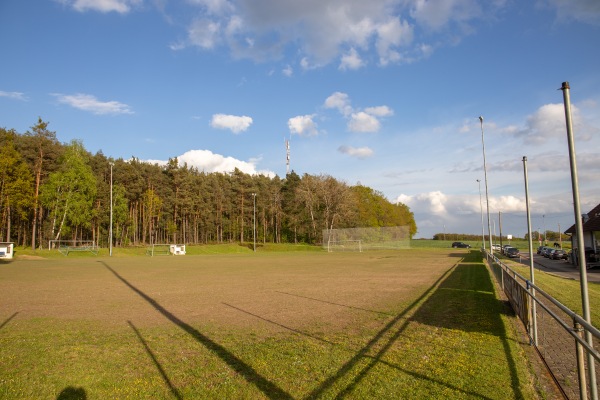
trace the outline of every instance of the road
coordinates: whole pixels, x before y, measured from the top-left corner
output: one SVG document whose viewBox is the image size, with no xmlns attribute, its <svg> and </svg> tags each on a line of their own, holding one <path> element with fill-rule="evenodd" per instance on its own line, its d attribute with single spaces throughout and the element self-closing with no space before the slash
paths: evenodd
<svg viewBox="0 0 600 400">
<path fill-rule="evenodd" d="M 578 268 L 564 260 L 551 260 L 540 255 L 534 254 L 534 267 L 537 269 L 570 279 L 579 280 L 580 278 L 580 273 Z M 600 268 L 596 267 L 587 270 L 587 282 L 600 283 Z M 529 265 L 529 253 L 521 253 L 522 261 L 523 264 Z"/>
</svg>

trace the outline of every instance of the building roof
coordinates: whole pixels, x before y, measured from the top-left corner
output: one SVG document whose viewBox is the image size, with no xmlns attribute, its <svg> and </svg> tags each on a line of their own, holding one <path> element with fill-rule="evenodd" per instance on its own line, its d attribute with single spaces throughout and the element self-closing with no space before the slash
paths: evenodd
<svg viewBox="0 0 600 400">
<path fill-rule="evenodd" d="M 588 220 L 583 223 L 583 232 L 600 232 L 600 204 L 599 204 L 594 208 L 587 214 Z M 576 234 L 576 225 L 574 224 L 563 233 L 570 234 Z"/>
</svg>

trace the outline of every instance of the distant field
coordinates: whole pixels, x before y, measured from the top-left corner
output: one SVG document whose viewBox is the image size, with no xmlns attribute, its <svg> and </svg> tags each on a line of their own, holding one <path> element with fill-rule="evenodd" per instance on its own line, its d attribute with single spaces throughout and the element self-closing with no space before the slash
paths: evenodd
<svg viewBox="0 0 600 400">
<path fill-rule="evenodd" d="M 531 375 L 513 327 L 514 318 L 504 303 L 495 299 L 492 283 L 478 252 L 447 248 L 355 253 L 331 253 L 310 251 L 147 257 L 61 257 L 37 259 L 31 255 L 0 267 L 0 398 L 56 399 L 60 393 L 94 399 L 117 398 L 229 398 L 233 399 L 400 398 L 536 398 L 535 378 Z"/>
</svg>

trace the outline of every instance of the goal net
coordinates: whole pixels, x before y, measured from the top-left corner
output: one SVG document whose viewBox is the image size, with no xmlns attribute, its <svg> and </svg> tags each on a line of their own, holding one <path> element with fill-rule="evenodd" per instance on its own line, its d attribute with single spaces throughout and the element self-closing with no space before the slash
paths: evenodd
<svg viewBox="0 0 600 400">
<path fill-rule="evenodd" d="M 94 254 L 98 254 L 98 247 L 95 241 L 91 240 L 64 240 L 49 240 L 48 247 L 49 251 L 54 249 L 67 256 L 70 252 L 75 252 L 88 251 Z"/>
<path fill-rule="evenodd" d="M 356 251 L 361 252 L 366 250 L 387 249 L 405 249 L 410 248 L 410 232 L 408 226 L 398 226 L 394 227 L 353 228 L 339 229 L 327 229 L 323 230 L 323 245 L 329 252 L 342 251 Z"/>
<path fill-rule="evenodd" d="M 171 255 L 186 255 L 186 248 L 185 244 L 153 244 L 148 246 L 146 250 L 146 254 L 150 256 Z"/>
</svg>

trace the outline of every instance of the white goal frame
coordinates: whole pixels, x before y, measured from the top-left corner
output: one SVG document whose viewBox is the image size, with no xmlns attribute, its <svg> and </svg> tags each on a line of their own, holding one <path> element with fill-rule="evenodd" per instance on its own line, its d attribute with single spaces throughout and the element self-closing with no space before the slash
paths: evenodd
<svg viewBox="0 0 600 400">
<path fill-rule="evenodd" d="M 186 255 L 186 244 L 152 244 L 147 247 L 146 251 L 146 255 L 150 256 L 171 255 Z"/>
<path fill-rule="evenodd" d="M 328 241 L 327 248 L 328 252 L 349 251 L 355 251 L 362 252 L 362 240 L 340 240 L 336 241 Z"/>
<path fill-rule="evenodd" d="M 53 240 L 48 240 L 48 250 L 56 249 L 62 254 L 66 256 L 71 252 L 77 252 L 88 251 L 95 255 L 99 254 L 98 253 L 99 248 L 94 240 L 78 240 L 80 239 L 72 240 L 57 239 Z"/>
</svg>

